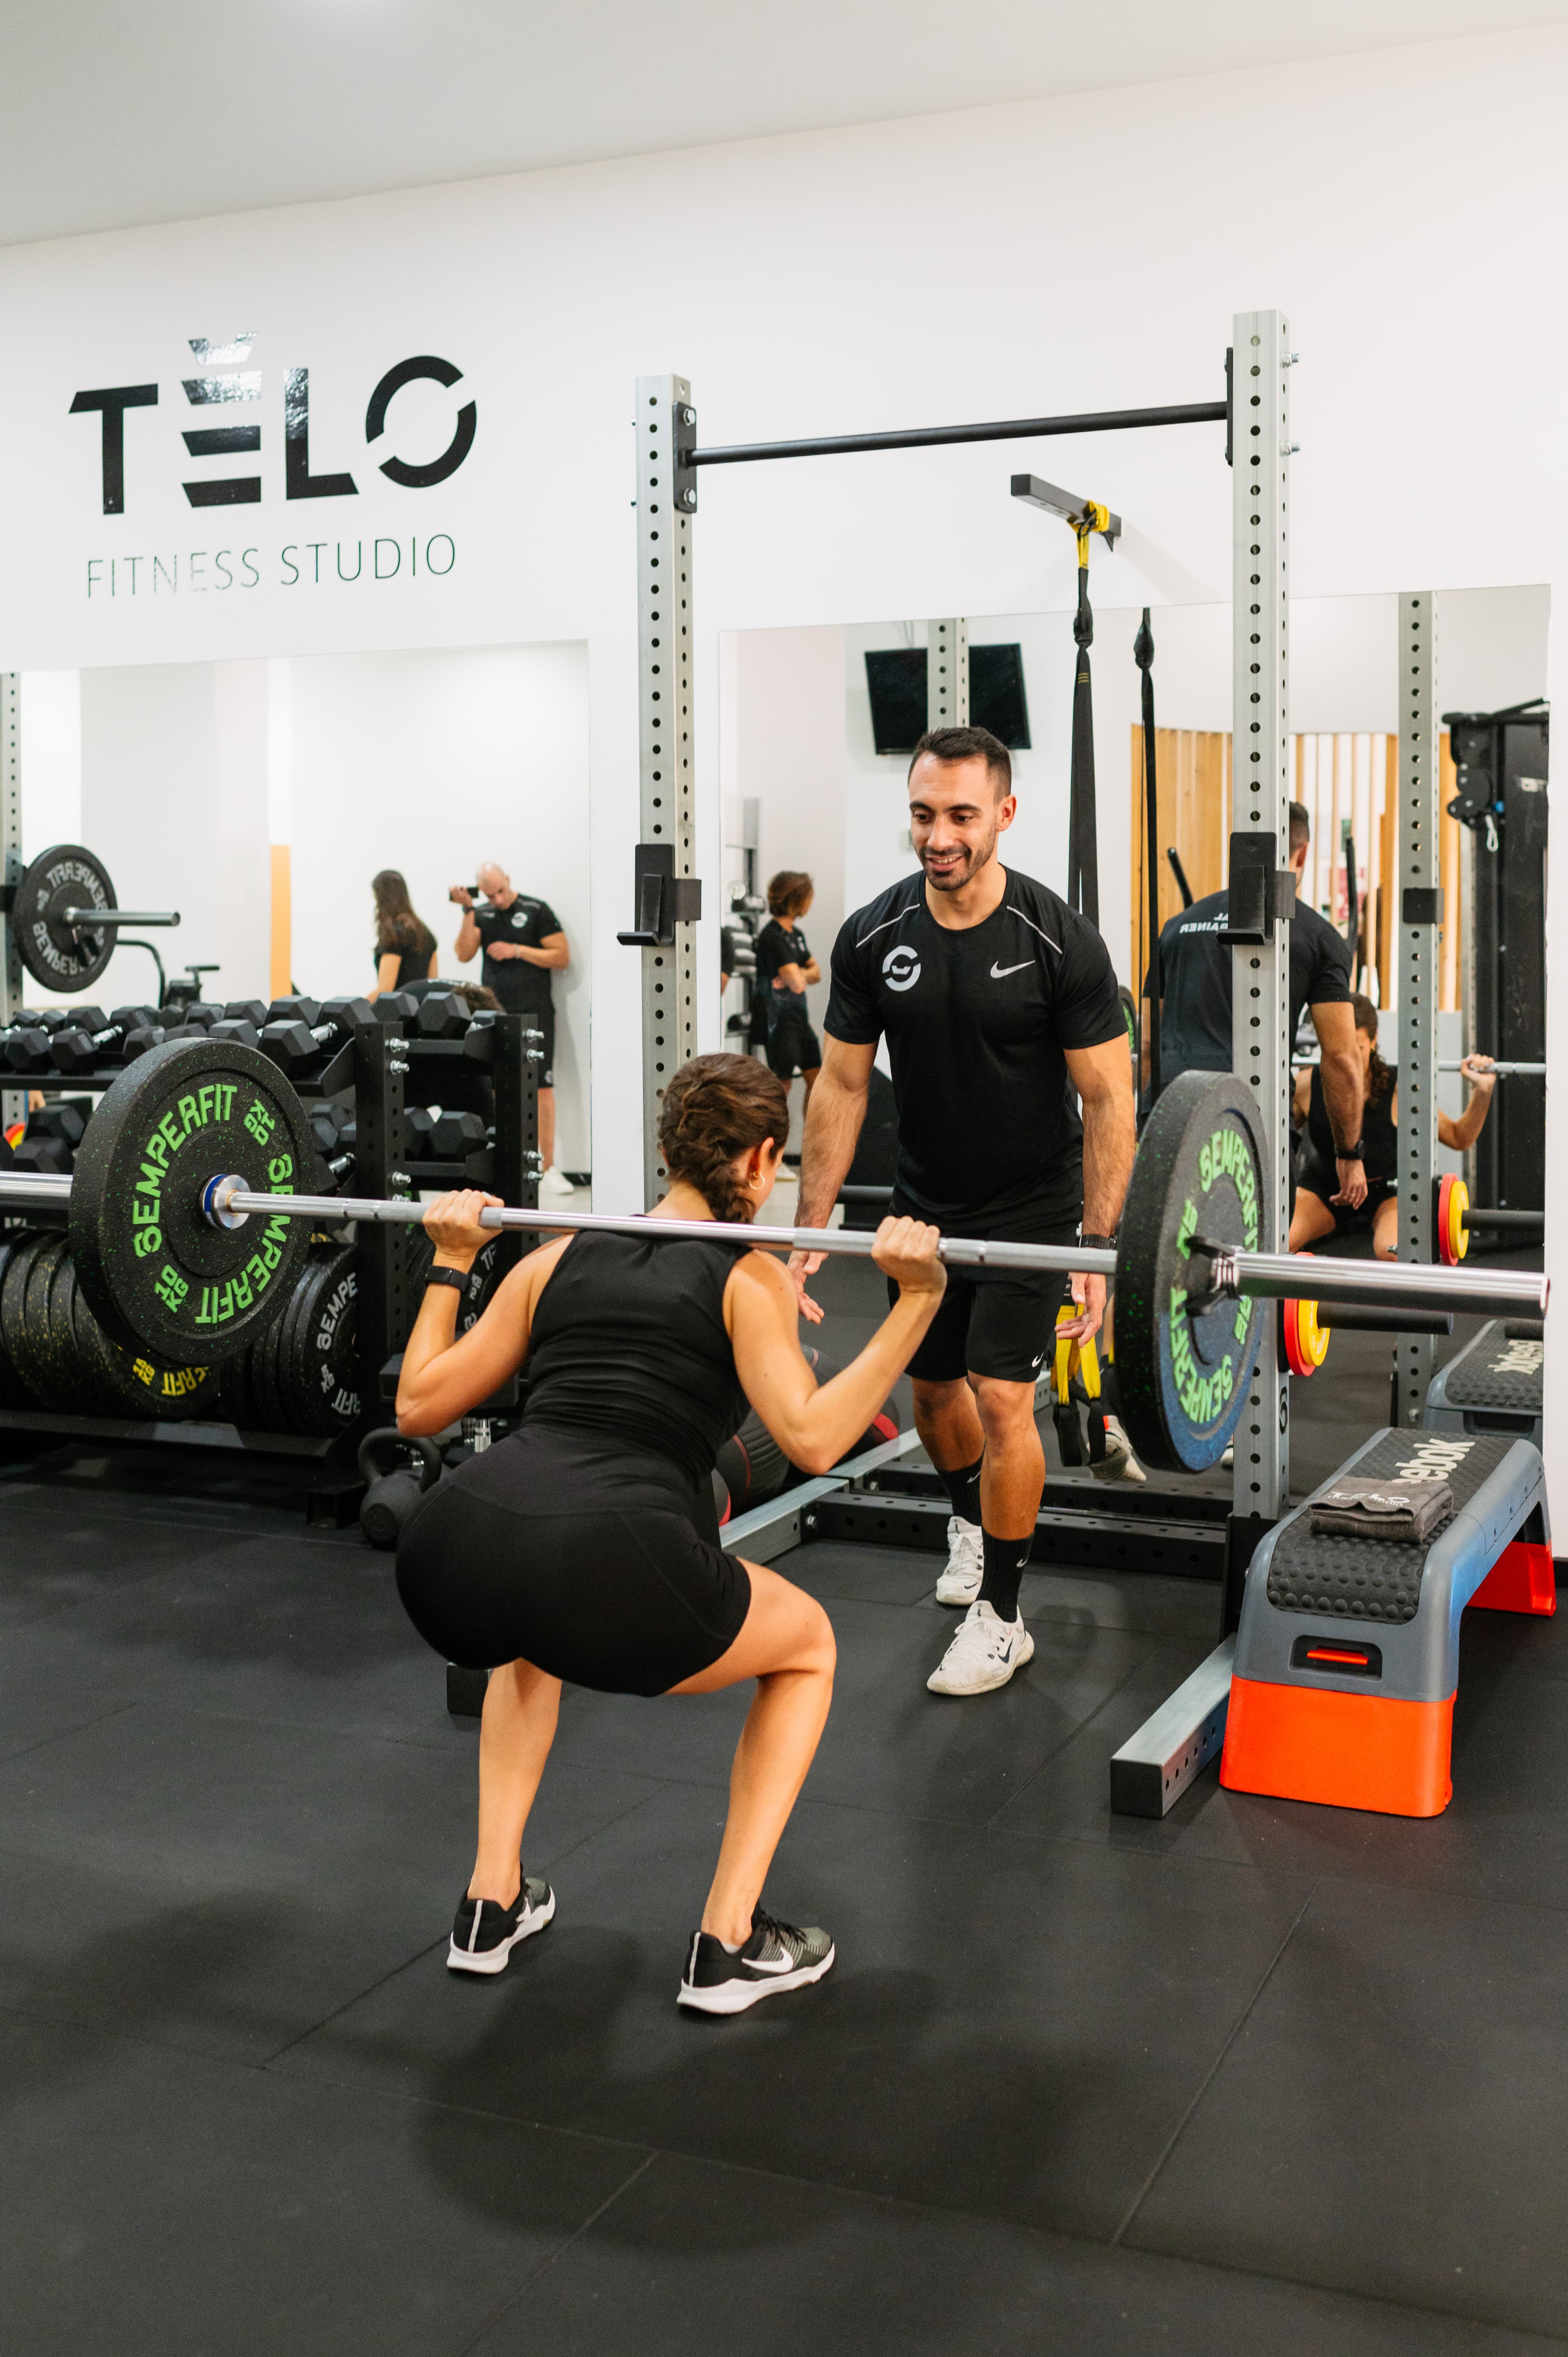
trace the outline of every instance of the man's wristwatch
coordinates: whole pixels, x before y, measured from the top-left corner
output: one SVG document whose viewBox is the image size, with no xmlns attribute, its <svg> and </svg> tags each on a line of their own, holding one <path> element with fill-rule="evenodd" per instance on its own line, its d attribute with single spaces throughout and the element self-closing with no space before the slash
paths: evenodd
<svg viewBox="0 0 1568 2357">
<path fill-rule="evenodd" d="M 1366 1150 L 1366 1143 L 1363 1135 L 1350 1146 L 1336 1146 L 1336 1159 L 1343 1162 L 1364 1161 Z"/>
<path fill-rule="evenodd" d="M 1079 1241 L 1081 1245 L 1091 1249 L 1114 1250 L 1118 1247 L 1116 1233 L 1100 1234 L 1081 1231 Z"/>
<path fill-rule="evenodd" d="M 451 1268 L 435 1267 L 428 1272 L 425 1282 L 427 1286 L 448 1286 L 467 1297 L 470 1286 L 470 1274 Z"/>
</svg>

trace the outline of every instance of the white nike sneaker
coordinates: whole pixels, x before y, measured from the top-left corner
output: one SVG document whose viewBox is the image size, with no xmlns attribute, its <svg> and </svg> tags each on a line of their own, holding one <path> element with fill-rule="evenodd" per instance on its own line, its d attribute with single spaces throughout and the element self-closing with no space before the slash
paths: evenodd
<svg viewBox="0 0 1568 2357">
<path fill-rule="evenodd" d="M 1104 1481 L 1146 1482 L 1147 1475 L 1134 1456 L 1129 1439 L 1116 1416 L 1107 1412 L 1105 1418 L 1105 1455 L 1100 1462 L 1090 1464 L 1091 1473 L 1095 1479 Z"/>
<path fill-rule="evenodd" d="M 940 1604 L 956 1608 L 969 1607 L 979 1598 L 983 1566 L 982 1529 L 955 1514 L 949 1519 L 947 1533 L 950 1549 L 949 1560 L 936 1585 L 936 1599 Z"/>
<path fill-rule="evenodd" d="M 561 1197 L 575 1192 L 569 1180 L 555 1166 L 551 1166 L 542 1173 L 538 1181 L 538 1191 L 541 1197 Z"/>
<path fill-rule="evenodd" d="M 928 1680 L 929 1691 L 956 1696 L 978 1695 L 1002 1687 L 1034 1655 L 1034 1641 L 1020 1615 L 1013 1623 L 1002 1620 L 989 1602 L 975 1602 L 953 1638 L 940 1664 Z"/>
</svg>

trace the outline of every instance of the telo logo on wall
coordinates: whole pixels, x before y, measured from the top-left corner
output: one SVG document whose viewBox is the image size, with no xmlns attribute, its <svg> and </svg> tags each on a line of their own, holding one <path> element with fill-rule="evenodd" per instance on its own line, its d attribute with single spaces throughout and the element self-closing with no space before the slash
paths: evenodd
<svg viewBox="0 0 1568 2357">
<path fill-rule="evenodd" d="M 204 548 L 116 554 L 87 559 L 85 593 L 90 600 L 204 594 L 257 587 L 266 576 L 283 587 L 379 582 L 451 574 L 457 553 L 451 534 L 416 532 L 409 535 L 289 541 L 264 554 L 260 544 Z M 105 516 L 127 513 L 127 483 L 139 490 L 155 461 L 137 449 L 129 414 L 161 404 L 156 382 L 78 390 L 70 413 L 100 415 L 102 506 Z M 283 371 L 283 493 L 285 500 L 356 499 L 360 488 L 350 470 L 314 472 L 311 460 L 309 370 L 299 366 Z M 244 367 L 256 339 L 251 332 L 219 345 L 199 337 L 188 340 L 202 373 L 180 380 L 184 402 L 195 411 L 254 409 L 263 400 L 263 371 Z M 381 475 L 405 490 L 424 491 L 448 480 L 468 457 L 477 432 L 477 404 L 470 399 L 456 409 L 449 443 L 435 458 L 413 462 L 396 454 L 372 459 Z M 386 436 L 390 405 L 403 387 L 424 379 L 448 389 L 462 382 L 462 371 L 447 360 L 429 354 L 409 357 L 385 371 L 371 393 L 365 414 L 365 441 L 371 450 Z M 181 436 L 191 460 L 254 458 L 263 451 L 263 423 L 242 415 L 231 423 L 187 426 Z M 253 507 L 263 501 L 263 476 L 248 469 L 197 475 L 181 485 L 195 510 Z"/>
</svg>

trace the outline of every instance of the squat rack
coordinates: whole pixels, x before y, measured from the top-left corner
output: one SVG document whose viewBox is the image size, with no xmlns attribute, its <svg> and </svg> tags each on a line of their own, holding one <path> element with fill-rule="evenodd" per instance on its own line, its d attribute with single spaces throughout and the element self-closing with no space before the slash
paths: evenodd
<svg viewBox="0 0 1568 2357">
<path fill-rule="evenodd" d="M 635 923 L 618 939 L 641 952 L 644 1207 L 652 1208 L 667 1178 L 658 1149 L 658 1115 L 666 1082 L 697 1049 L 697 927 L 703 902 L 696 840 L 693 747 L 693 521 L 703 468 L 965 444 L 1223 422 L 1232 478 L 1233 662 L 1233 821 L 1230 936 L 1233 955 L 1233 1070 L 1254 1089 L 1263 1118 L 1269 1175 L 1259 1247 L 1283 1248 L 1288 1178 L 1288 870 L 1282 884 L 1281 850 L 1288 836 L 1286 651 L 1288 575 L 1288 327 L 1282 313 L 1260 310 L 1235 317 L 1223 400 L 709 447 L 700 445 L 690 380 L 676 374 L 641 376 L 636 382 L 637 535 L 640 834 L 635 855 Z M 1236 1438 L 1233 1506 L 1227 1548 L 1227 1626 L 1233 1626 L 1246 1562 L 1288 1499 L 1288 1384 L 1269 1324 Z"/>
</svg>

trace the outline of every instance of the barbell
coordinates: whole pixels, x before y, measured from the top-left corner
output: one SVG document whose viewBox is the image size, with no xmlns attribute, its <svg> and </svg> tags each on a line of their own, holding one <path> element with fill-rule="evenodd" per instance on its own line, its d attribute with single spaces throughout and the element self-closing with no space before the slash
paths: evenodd
<svg viewBox="0 0 1568 2357">
<path fill-rule="evenodd" d="M 86 846 L 67 844 L 51 846 L 32 861 L 16 887 L 11 908 L 12 929 L 21 960 L 36 981 L 72 996 L 91 988 L 108 966 L 123 926 L 178 927 L 179 912 L 120 909 L 106 867 Z"/>
<path fill-rule="evenodd" d="M 415 1200 L 301 1194 L 295 1180 L 311 1164 L 313 1140 L 303 1104 L 273 1061 L 242 1043 L 194 1038 L 155 1046 L 112 1082 L 86 1129 L 71 1176 L 0 1174 L 0 1213 L 48 1207 L 66 1211 L 72 1258 L 88 1304 L 112 1335 L 178 1365 L 220 1364 L 256 1340 L 291 1294 L 315 1225 L 420 1223 L 426 1207 Z M 1113 1277 L 1117 1291 L 1117 1361 L 1125 1421 L 1138 1454 L 1173 1470 L 1201 1470 L 1219 1458 L 1239 1422 L 1258 1347 L 1263 1302 L 1298 1298 L 1304 1288 L 1299 1257 L 1260 1251 L 1265 1162 L 1261 1113 L 1250 1091 L 1231 1078 L 1188 1071 L 1168 1086 L 1144 1128 L 1114 1250 L 943 1236 L 940 1256 L 952 1268 Z M 1533 1273 L 1316 1260 L 1310 1283 L 1317 1303 L 1498 1316 L 1544 1314 L 1548 1280 Z M 479 1223 L 497 1232 L 600 1232 L 859 1257 L 875 1251 L 872 1233 L 491 1206 Z"/>
</svg>

